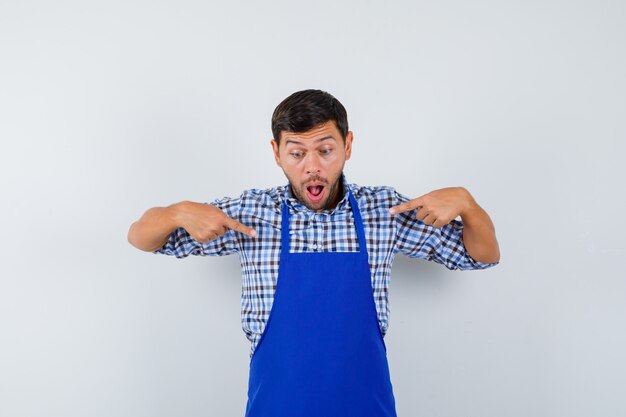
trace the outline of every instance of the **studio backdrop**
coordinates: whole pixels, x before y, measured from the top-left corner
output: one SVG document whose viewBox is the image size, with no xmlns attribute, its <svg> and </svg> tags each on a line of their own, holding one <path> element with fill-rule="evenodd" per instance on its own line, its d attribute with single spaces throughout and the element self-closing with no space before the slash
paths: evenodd
<svg viewBox="0 0 626 417">
<path fill-rule="evenodd" d="M 292 92 L 310 88 L 326 90 L 343 102 L 354 137 L 352 157 L 343 171 L 350 183 L 388 186 L 413 198 L 443 187 L 464 186 L 493 220 L 501 252 L 500 265 L 484 270 L 451 270 L 435 262 L 396 256 L 391 277 L 389 330 L 385 339 L 399 416 L 538 417 L 626 416 L 626 336 L 623 323 L 626 312 L 623 169 L 626 103 L 626 7 L 619 1 L 315 1 L 297 2 L 137 1 L 36 1 L 0 3 L 0 181 L 3 234 L 0 244 L 0 417 L 240 417 L 245 409 L 250 346 L 240 326 L 241 271 L 238 256 L 179 258 L 137 250 L 127 240 L 128 228 L 148 209 L 186 200 L 204 202 L 288 183 L 272 156 L 270 118 L 274 107 Z"/>
</svg>

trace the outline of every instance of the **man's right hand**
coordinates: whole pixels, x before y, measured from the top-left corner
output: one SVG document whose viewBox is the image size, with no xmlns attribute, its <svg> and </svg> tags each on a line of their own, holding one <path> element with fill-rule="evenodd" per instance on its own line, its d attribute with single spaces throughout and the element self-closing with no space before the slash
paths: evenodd
<svg viewBox="0 0 626 417">
<path fill-rule="evenodd" d="M 190 201 L 184 201 L 176 205 L 176 213 L 177 223 L 187 231 L 195 240 L 203 243 L 207 243 L 225 234 L 229 228 L 252 237 L 256 237 L 256 231 L 249 227 L 240 223 L 233 218 L 228 216 L 220 209 L 212 205 L 204 203 L 198 203 Z"/>
<path fill-rule="evenodd" d="M 257 236 L 255 230 L 238 222 L 213 205 L 188 201 L 183 201 L 166 207 L 154 207 L 146 211 L 140 219 L 132 224 L 128 233 L 128 241 L 134 246 L 145 251 L 154 251 L 162 247 L 168 240 L 171 233 L 179 227 L 183 227 L 197 242 L 206 243 L 224 235 L 229 228 L 253 237 Z"/>
</svg>

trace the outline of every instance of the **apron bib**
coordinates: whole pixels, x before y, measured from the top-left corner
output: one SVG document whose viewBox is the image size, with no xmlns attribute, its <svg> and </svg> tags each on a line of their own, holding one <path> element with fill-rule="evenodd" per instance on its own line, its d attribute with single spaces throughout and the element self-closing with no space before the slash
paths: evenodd
<svg viewBox="0 0 626 417">
<path fill-rule="evenodd" d="M 289 210 L 285 201 L 282 208 L 281 251 L 278 279 L 272 307 L 266 326 L 251 359 L 246 410 L 246 417 L 396 417 L 395 402 L 391 384 L 385 346 L 378 322 L 372 287 L 365 236 L 360 212 L 352 193 L 348 189 L 350 205 L 353 211 L 359 244 L 359 252 L 320 252 L 290 253 Z"/>
</svg>

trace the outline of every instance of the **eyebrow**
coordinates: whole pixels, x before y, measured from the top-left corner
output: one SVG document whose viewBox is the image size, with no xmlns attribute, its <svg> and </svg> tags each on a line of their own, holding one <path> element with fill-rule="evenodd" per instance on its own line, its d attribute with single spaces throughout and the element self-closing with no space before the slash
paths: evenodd
<svg viewBox="0 0 626 417">
<path fill-rule="evenodd" d="M 335 139 L 333 136 L 329 135 L 328 135 L 321 138 L 315 140 L 315 142 L 319 142 L 330 139 Z M 286 145 L 290 143 L 292 143 L 302 145 L 302 142 L 297 141 L 292 139 L 287 139 L 285 143 Z"/>
</svg>

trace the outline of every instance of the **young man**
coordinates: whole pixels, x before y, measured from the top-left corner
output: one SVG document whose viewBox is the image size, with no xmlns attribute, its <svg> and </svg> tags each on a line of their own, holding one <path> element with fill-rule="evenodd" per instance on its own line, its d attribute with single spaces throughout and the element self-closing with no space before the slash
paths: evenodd
<svg viewBox="0 0 626 417">
<path fill-rule="evenodd" d="M 189 255 L 240 255 L 243 280 L 241 311 L 243 330 L 252 344 L 246 417 L 294 417 L 397 416 L 383 338 L 388 328 L 388 286 L 392 262 L 396 253 L 437 262 L 451 269 L 483 269 L 498 264 L 500 256 L 494 228 L 489 217 L 464 187 L 443 188 L 411 200 L 386 186 L 368 187 L 347 183 L 343 168 L 351 153 L 353 134 L 348 128 L 346 110 L 336 98 L 320 89 L 295 92 L 278 105 L 272 116 L 272 147 L 276 163 L 285 173 L 289 183 L 275 188 L 246 190 L 237 198 L 217 199 L 210 204 L 185 201 L 166 207 L 152 208 L 130 227 L 128 241 L 139 249 L 183 258 Z"/>
</svg>

